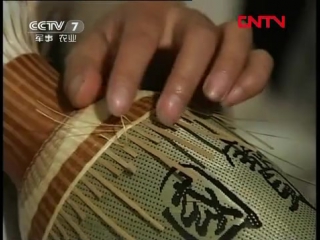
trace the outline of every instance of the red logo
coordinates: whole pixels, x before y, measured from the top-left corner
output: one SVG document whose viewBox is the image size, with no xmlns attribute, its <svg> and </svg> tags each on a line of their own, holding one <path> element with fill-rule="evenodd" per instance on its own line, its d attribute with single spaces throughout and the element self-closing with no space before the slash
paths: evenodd
<svg viewBox="0 0 320 240">
<path fill-rule="evenodd" d="M 282 16 L 279 18 L 273 15 L 261 15 L 257 17 L 243 15 L 239 15 L 238 18 L 238 27 L 241 28 L 252 28 L 253 25 L 258 28 L 270 28 L 271 23 L 272 21 L 278 24 L 280 26 L 278 27 L 285 28 L 286 26 L 286 20 L 285 16 Z"/>
</svg>

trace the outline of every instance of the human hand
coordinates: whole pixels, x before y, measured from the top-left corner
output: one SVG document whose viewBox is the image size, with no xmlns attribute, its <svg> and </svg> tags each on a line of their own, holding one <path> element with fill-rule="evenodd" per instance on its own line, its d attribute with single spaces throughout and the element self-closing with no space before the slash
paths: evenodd
<svg viewBox="0 0 320 240">
<path fill-rule="evenodd" d="M 162 48 L 179 49 L 178 54 L 169 77 L 159 99 L 156 110 L 159 120 L 166 125 L 170 125 L 177 121 L 190 100 L 199 84 L 203 84 L 202 88 L 206 97 L 213 102 L 221 102 L 222 105 L 229 106 L 239 103 L 258 94 L 264 89 L 273 68 L 273 61 L 271 57 L 265 50 L 252 50 L 252 33 L 250 29 L 239 29 L 236 21 L 217 26 L 200 13 L 175 2 L 125 2 L 95 26 L 96 27 L 92 32 L 76 45 L 66 60 L 66 69 L 64 85 L 64 89 L 72 104 L 79 109 L 93 103 L 101 92 L 104 83 L 103 74 L 106 60 L 113 59 L 113 64 L 106 88 L 106 97 L 109 110 L 113 115 L 120 116 L 128 111 L 134 99 L 146 69 L 157 49 Z M 209 75 L 204 75 L 209 67 Z M 204 78 L 204 82 L 200 81 Z"/>
</svg>

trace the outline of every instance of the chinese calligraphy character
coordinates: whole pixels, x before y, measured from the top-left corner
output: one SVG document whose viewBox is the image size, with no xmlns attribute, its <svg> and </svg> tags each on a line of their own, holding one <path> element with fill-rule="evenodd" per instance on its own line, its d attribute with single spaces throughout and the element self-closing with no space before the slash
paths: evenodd
<svg viewBox="0 0 320 240">
<path fill-rule="evenodd" d="M 59 41 L 62 42 L 67 42 L 67 38 L 69 36 L 65 34 L 60 34 L 59 37 Z"/>
<path fill-rule="evenodd" d="M 174 193 L 171 199 L 171 206 L 168 206 L 163 212 L 163 216 L 184 239 L 193 240 L 199 239 L 199 237 L 205 237 L 209 239 L 213 234 L 220 239 L 231 239 L 236 236 L 242 229 L 249 228 L 257 229 L 263 225 L 256 214 L 221 182 L 208 174 L 199 167 L 187 164 L 180 164 L 186 168 L 190 168 L 198 173 L 203 177 L 205 182 L 201 190 L 199 186 L 194 186 L 193 180 L 180 172 L 182 180 L 176 180 L 172 185 L 172 190 Z M 165 178 L 161 191 L 168 181 L 173 172 L 169 172 Z M 187 230 L 194 227 L 198 236 L 196 236 Z"/>
<path fill-rule="evenodd" d="M 53 40 L 53 35 L 47 34 L 49 35 L 45 35 L 45 42 L 52 42 Z"/>
<path fill-rule="evenodd" d="M 269 161 L 267 159 L 264 155 L 259 152 L 255 152 L 244 147 L 239 145 L 237 142 L 233 141 L 222 140 L 222 142 L 226 144 L 223 148 L 222 152 L 230 163 L 237 161 L 245 165 L 247 165 L 250 170 L 258 173 L 275 192 L 283 199 L 287 199 L 291 198 L 291 204 L 288 209 L 293 212 L 299 209 L 299 201 L 304 203 L 313 209 L 315 209 L 303 196 L 293 185 L 292 186 L 282 173 L 276 169 L 274 165 Z"/>
<path fill-rule="evenodd" d="M 44 35 L 42 34 L 36 34 L 35 37 L 35 41 L 38 42 L 43 42 L 44 40 Z"/>
<path fill-rule="evenodd" d="M 68 35 L 68 42 L 76 42 L 76 35 L 74 34 L 70 34 L 72 35 Z"/>
</svg>

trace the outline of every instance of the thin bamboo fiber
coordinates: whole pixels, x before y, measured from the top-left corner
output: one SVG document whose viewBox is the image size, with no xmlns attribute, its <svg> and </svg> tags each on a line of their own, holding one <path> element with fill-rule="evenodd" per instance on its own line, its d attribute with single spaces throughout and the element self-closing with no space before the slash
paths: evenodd
<svg viewBox="0 0 320 240">
<path fill-rule="evenodd" d="M 226 239 L 315 239 L 315 209 L 287 179 L 285 174 L 262 154 L 258 148 L 236 134 L 233 122 L 225 116 L 218 114 L 206 116 L 193 110 L 186 111 L 175 127 L 167 128 L 157 122 L 154 111 L 155 100 L 158 95 L 151 92 L 139 92 L 129 112 L 120 118 L 109 116 L 104 99 L 80 111 L 73 111 L 60 95 L 58 84 L 59 75 L 37 52 L 37 47 L 27 33 L 28 12 L 26 2 L 4 1 L 4 24 L 4 145 L 5 149 L 4 164 L 5 171 L 15 183 L 19 191 L 19 225 L 23 240 L 72 239 L 88 240 L 117 239 L 136 240 Z M 273 146 L 263 145 L 268 148 Z"/>
</svg>

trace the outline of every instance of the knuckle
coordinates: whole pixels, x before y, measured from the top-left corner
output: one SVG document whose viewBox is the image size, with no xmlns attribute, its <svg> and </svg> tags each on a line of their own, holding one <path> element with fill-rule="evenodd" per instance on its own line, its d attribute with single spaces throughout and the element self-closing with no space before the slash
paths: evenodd
<svg viewBox="0 0 320 240">
<path fill-rule="evenodd" d="M 190 35 L 195 36 L 193 37 L 201 38 L 205 41 L 216 41 L 217 38 L 219 34 L 219 30 L 216 26 L 209 18 L 199 11 L 194 9 L 188 9 L 188 20 L 190 24 L 189 28 L 190 30 L 189 31 Z"/>
<path fill-rule="evenodd" d="M 171 76 L 167 86 L 171 93 L 172 93 L 179 96 L 180 98 L 184 100 L 188 100 L 197 86 L 197 83 L 199 83 L 189 76 L 183 73 L 177 72 L 178 73 L 173 73 L 172 76 Z"/>
<path fill-rule="evenodd" d="M 261 55 L 264 60 L 265 61 L 269 64 L 268 65 L 272 66 L 274 65 L 274 61 L 272 56 L 266 51 L 261 49 L 262 50 L 258 50 L 256 51 L 260 52 Z"/>
<path fill-rule="evenodd" d="M 229 53 L 231 54 L 226 54 L 218 59 L 216 63 L 213 67 L 213 69 L 214 71 L 224 73 L 230 77 L 234 77 L 233 76 L 238 74 L 241 70 L 245 64 L 245 58 L 243 55 L 235 53 Z"/>
<path fill-rule="evenodd" d="M 260 65 L 264 67 L 262 68 L 266 70 L 265 71 L 269 73 L 273 69 L 274 63 L 273 57 L 265 50 L 261 49 L 256 49 L 251 52 L 251 61 L 254 62 L 260 62 Z"/>
<path fill-rule="evenodd" d="M 197 24 L 189 27 L 189 30 L 185 37 L 186 37 L 187 41 L 191 41 L 199 43 L 201 43 L 201 46 L 208 48 L 208 51 L 214 50 L 218 42 L 218 35 L 216 31 L 212 28 L 205 26 Z"/>
<path fill-rule="evenodd" d="M 191 80 L 189 77 L 184 74 L 180 73 L 175 73 L 169 78 L 171 79 L 170 81 L 169 88 L 171 92 L 175 94 L 180 96 L 181 99 L 186 99 L 189 97 L 190 93 L 190 89 L 192 89 L 192 85 Z"/>
<path fill-rule="evenodd" d="M 240 49 L 238 48 L 242 46 L 235 44 L 230 43 L 226 46 L 220 50 L 218 57 L 216 61 L 215 66 L 220 69 L 220 68 L 224 70 L 229 71 L 238 72 L 245 67 L 247 63 L 252 61 L 252 60 L 257 58 L 255 57 L 253 58 L 251 54 L 254 52 L 246 48 Z"/>
<path fill-rule="evenodd" d="M 191 78 L 190 80 L 190 76 L 186 76 L 188 75 L 181 72 L 176 72 L 174 73 L 173 73 L 171 77 L 173 80 L 174 81 L 177 83 L 180 83 L 177 85 L 180 85 L 190 82 Z"/>
<path fill-rule="evenodd" d="M 241 89 L 243 93 L 243 95 L 248 97 L 252 97 L 260 93 L 263 89 L 263 87 L 258 86 L 255 78 L 251 78 L 251 81 L 246 81 L 241 84 Z M 248 77 L 247 79 L 249 79 Z"/>
<path fill-rule="evenodd" d="M 252 39 L 253 37 L 253 29 L 249 28 L 241 28 L 247 36 L 248 38 Z"/>
<path fill-rule="evenodd" d="M 229 36 L 237 36 L 241 39 L 245 40 L 251 43 L 253 38 L 253 30 L 250 28 L 239 28 L 238 26 L 238 22 L 236 21 L 232 21 L 224 24 L 222 26 L 224 33 L 225 34 Z"/>
<path fill-rule="evenodd" d="M 193 22 L 200 23 L 204 24 L 208 26 L 215 26 L 213 22 L 212 22 L 210 18 L 209 18 L 204 14 L 198 10 L 196 9 L 187 9 L 189 12 L 189 16 L 191 16 L 190 20 Z"/>
<path fill-rule="evenodd" d="M 150 40 L 156 40 L 159 34 L 159 26 L 156 21 L 148 19 L 142 19 L 140 20 L 127 25 L 126 30 L 127 34 L 136 37 L 138 37 Z"/>
<path fill-rule="evenodd" d="M 213 28 L 206 27 L 202 26 L 203 27 L 198 27 L 195 31 L 195 36 L 197 36 L 201 38 L 205 41 L 211 42 L 215 42 L 217 38 L 216 34 Z"/>
<path fill-rule="evenodd" d="M 260 74 L 255 73 L 251 73 L 251 75 L 247 76 L 247 77 L 246 81 L 243 82 L 242 87 L 244 92 L 248 95 L 256 95 L 260 93 L 264 90 L 266 85 L 267 85 L 268 79 L 267 77 L 262 77 L 258 75 Z"/>
<path fill-rule="evenodd" d="M 252 91 L 251 89 L 246 90 L 248 91 L 248 95 L 251 96 L 255 96 L 262 93 L 264 90 L 266 85 L 265 82 L 261 82 L 264 84 L 257 84 L 255 88 L 254 84 L 252 87 Z"/>
<path fill-rule="evenodd" d="M 155 34 L 155 28 L 153 26 L 155 25 L 148 23 L 143 23 L 138 29 L 137 27 L 136 33 L 143 37 L 147 39 L 154 39 L 157 34 Z"/>
<path fill-rule="evenodd" d="M 115 79 L 115 81 L 123 83 L 124 82 L 131 82 L 130 80 L 130 76 L 134 76 L 134 71 L 130 71 L 129 69 L 122 70 L 124 69 L 116 69 L 115 73 L 113 75 L 113 79 Z"/>
<path fill-rule="evenodd" d="M 139 27 L 141 28 L 135 28 L 135 30 L 130 33 L 128 33 L 127 38 L 131 40 L 130 41 L 139 43 L 139 45 L 145 47 L 145 48 L 149 48 L 153 47 L 157 44 L 159 39 L 157 34 L 154 33 L 153 30 L 149 30 L 149 28 Z"/>
<path fill-rule="evenodd" d="M 83 65 L 85 61 L 88 65 L 92 62 L 96 62 L 95 63 L 99 61 L 99 58 L 102 58 L 102 55 L 107 53 L 109 46 L 110 48 L 110 44 L 108 41 L 101 32 L 96 32 L 96 33 L 85 37 L 85 38 L 74 46 L 67 55 L 64 60 L 64 64 L 70 66 L 68 65 L 76 66 L 82 63 L 82 66 Z"/>
</svg>

